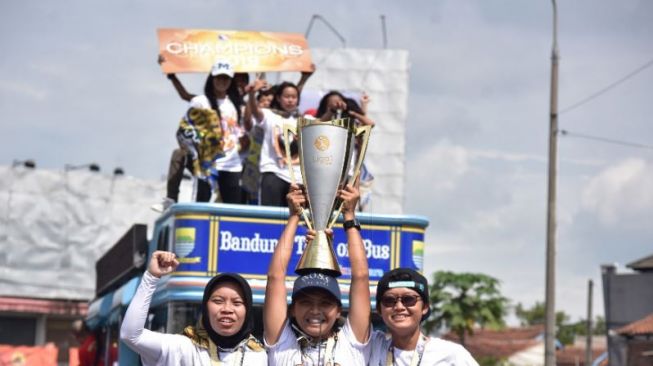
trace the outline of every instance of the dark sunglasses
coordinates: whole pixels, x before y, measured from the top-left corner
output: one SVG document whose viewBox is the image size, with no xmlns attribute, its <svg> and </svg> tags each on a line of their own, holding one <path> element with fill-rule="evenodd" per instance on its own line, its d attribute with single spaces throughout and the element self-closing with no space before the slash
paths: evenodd
<svg viewBox="0 0 653 366">
<path fill-rule="evenodd" d="M 394 307 L 397 301 L 401 301 L 402 305 L 406 307 L 411 307 L 415 305 L 421 298 L 420 296 L 416 295 L 404 295 L 399 297 L 389 296 L 383 296 L 381 300 L 381 304 L 386 307 Z"/>
</svg>

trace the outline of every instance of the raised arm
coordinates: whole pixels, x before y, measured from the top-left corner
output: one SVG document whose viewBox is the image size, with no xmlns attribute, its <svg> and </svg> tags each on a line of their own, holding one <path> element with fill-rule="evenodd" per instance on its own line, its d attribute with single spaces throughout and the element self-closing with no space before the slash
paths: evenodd
<svg viewBox="0 0 653 366">
<path fill-rule="evenodd" d="M 363 125 L 375 126 L 375 123 L 367 116 L 367 112 L 368 106 L 371 100 L 367 93 L 363 92 L 359 102 L 363 114 L 358 113 L 355 111 L 350 111 L 350 114 L 355 118 Z"/>
<path fill-rule="evenodd" d="M 287 198 L 290 212 L 288 222 L 281 235 L 274 252 L 269 265 L 263 312 L 264 326 L 264 337 L 266 342 L 271 345 L 276 344 L 280 336 L 287 317 L 287 296 L 285 280 L 288 264 L 292 254 L 295 234 L 299 223 L 301 210 L 306 201 L 305 197 L 302 191 L 296 184 L 291 184 Z"/>
<path fill-rule="evenodd" d="M 304 71 L 301 73 L 301 77 L 297 85 L 298 92 L 301 96 L 301 93 L 305 84 L 312 75 L 316 70 L 316 68 L 315 64 L 311 64 L 311 68 L 310 71 Z"/>
<path fill-rule="evenodd" d="M 352 110 L 348 112 L 350 113 L 349 114 L 355 118 L 363 125 L 365 125 L 374 126 L 375 124 L 370 118 L 365 115 L 356 112 Z"/>
<path fill-rule="evenodd" d="M 259 107 L 256 98 L 256 92 L 267 86 L 267 82 L 262 79 L 256 79 L 254 82 L 246 86 L 245 89 L 248 95 L 248 99 L 245 110 L 244 117 L 244 127 L 248 132 L 252 127 L 252 115 L 256 120 L 258 124 L 263 120 L 264 116 L 262 111 Z"/>
<path fill-rule="evenodd" d="M 250 131 L 253 126 L 252 120 L 253 116 L 253 113 L 252 108 L 249 101 L 250 99 L 254 99 L 254 103 L 258 106 L 255 96 L 250 95 L 249 91 L 248 89 L 249 85 L 245 87 L 245 91 L 248 96 L 248 100 L 244 105 L 244 110 L 242 119 L 243 127 L 244 127 L 246 131 Z"/>
<path fill-rule="evenodd" d="M 189 102 L 195 95 L 188 92 L 174 73 L 166 74 L 167 77 L 172 83 L 175 89 L 179 95 L 184 101 Z M 157 61 L 160 65 L 165 62 L 165 58 L 160 54 Z"/>
<path fill-rule="evenodd" d="M 370 306 L 369 273 L 367 258 L 360 232 L 357 228 L 353 227 L 346 230 L 350 262 L 351 266 L 351 285 L 349 298 L 350 308 L 348 318 L 355 336 L 359 342 L 363 343 L 367 342 L 369 336 L 371 307 Z M 359 191 L 357 186 L 347 186 L 338 193 L 343 202 L 343 216 L 345 221 L 354 220 L 355 214 L 356 206 L 360 197 Z"/>
<path fill-rule="evenodd" d="M 196 96 L 195 94 L 192 94 L 188 92 L 174 73 L 170 73 L 172 74 L 167 74 L 167 78 L 171 81 L 175 89 L 181 98 L 185 101 L 189 102 L 192 98 Z"/>
<path fill-rule="evenodd" d="M 363 92 L 359 102 L 363 114 L 367 114 L 368 106 L 371 100 L 369 96 L 366 92 Z"/>
<path fill-rule="evenodd" d="M 173 272 L 179 264 L 174 253 L 159 251 L 155 251 L 152 256 L 148 265 L 148 269 L 144 274 L 136 293 L 129 305 L 122 323 L 120 331 L 120 338 L 131 348 L 142 356 L 146 360 L 155 362 L 160 356 L 163 343 L 166 342 L 164 334 L 156 333 L 144 328 L 147 317 L 151 299 L 160 277 Z"/>
</svg>

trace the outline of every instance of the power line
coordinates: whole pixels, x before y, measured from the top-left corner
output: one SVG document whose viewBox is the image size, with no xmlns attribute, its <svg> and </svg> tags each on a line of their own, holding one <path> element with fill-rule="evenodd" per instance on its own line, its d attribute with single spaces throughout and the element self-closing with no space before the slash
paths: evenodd
<svg viewBox="0 0 653 366">
<path fill-rule="evenodd" d="M 562 109 L 558 114 L 565 113 L 577 108 L 582 105 L 594 99 L 603 94 L 622 83 L 631 78 L 640 72 L 653 65 L 653 58 L 643 65 L 620 79 L 610 84 L 604 88 L 596 92 L 574 104 L 568 107 Z"/>
<path fill-rule="evenodd" d="M 578 138 L 591 140 L 603 142 L 613 144 L 637 148 L 649 149 L 653 150 L 653 146 L 644 144 L 630 142 L 594 136 L 579 133 L 575 133 L 564 130 L 560 130 L 560 134 L 564 136 L 574 137 Z"/>
</svg>

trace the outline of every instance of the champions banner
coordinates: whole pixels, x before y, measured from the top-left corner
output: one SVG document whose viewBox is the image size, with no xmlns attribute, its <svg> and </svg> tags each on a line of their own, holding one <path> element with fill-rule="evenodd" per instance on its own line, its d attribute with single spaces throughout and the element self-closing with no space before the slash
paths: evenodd
<svg viewBox="0 0 653 366">
<path fill-rule="evenodd" d="M 159 43 L 159 54 L 164 58 L 161 64 L 163 73 L 194 72 L 208 72 L 217 59 L 227 61 L 233 65 L 236 72 L 295 71 L 310 71 L 312 62 L 307 42 L 303 35 L 295 33 L 281 33 L 246 31 L 205 30 L 193 29 L 174 29 L 166 28 L 157 30 Z"/>
</svg>

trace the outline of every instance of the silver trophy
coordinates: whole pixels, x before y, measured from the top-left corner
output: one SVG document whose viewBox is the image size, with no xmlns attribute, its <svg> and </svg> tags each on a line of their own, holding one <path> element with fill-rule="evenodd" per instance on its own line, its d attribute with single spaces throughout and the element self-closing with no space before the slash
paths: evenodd
<svg viewBox="0 0 653 366">
<path fill-rule="evenodd" d="M 355 119 L 343 118 L 326 121 L 312 119 L 298 118 L 296 125 L 284 125 L 284 139 L 289 142 L 291 132 L 297 136 L 299 162 L 308 200 L 309 216 L 305 209 L 302 214 L 308 228 L 316 231 L 315 239 L 307 243 L 295 271 L 299 275 L 314 272 L 320 272 L 339 277 L 341 273 L 331 239 L 325 233 L 326 229 L 333 227 L 340 214 L 342 203 L 337 197 L 338 190 L 355 181 L 358 177 L 367 148 L 372 126 L 355 127 Z M 286 158 L 292 182 L 296 183 L 293 168 L 290 144 L 285 143 Z M 358 151 L 352 176 L 348 174 L 354 151 Z M 360 144 L 355 144 L 358 137 Z"/>
</svg>

